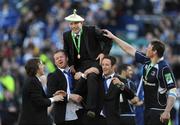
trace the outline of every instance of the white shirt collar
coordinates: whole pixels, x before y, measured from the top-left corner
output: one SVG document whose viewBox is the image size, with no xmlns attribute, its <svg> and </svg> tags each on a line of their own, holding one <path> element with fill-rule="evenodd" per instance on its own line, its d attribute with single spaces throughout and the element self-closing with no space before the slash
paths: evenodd
<svg viewBox="0 0 180 125">
<path fill-rule="evenodd" d="M 70 69 L 70 67 L 66 67 L 65 69 L 57 67 L 59 68 L 57 69 L 60 69 L 63 73 L 65 70 L 67 73 Z"/>
<path fill-rule="evenodd" d="M 107 76 L 105 76 L 104 74 L 102 75 L 106 78 L 110 77 L 113 78 L 115 74 L 115 72 L 113 72 L 113 73 Z"/>
<path fill-rule="evenodd" d="M 41 83 L 41 81 L 40 76 L 39 78 L 36 74 L 36 76 Z"/>
</svg>

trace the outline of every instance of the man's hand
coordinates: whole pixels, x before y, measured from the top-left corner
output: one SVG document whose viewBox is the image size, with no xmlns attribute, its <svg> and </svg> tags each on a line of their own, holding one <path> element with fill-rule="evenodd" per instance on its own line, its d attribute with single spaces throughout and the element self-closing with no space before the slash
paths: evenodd
<svg viewBox="0 0 180 125">
<path fill-rule="evenodd" d="M 63 90 L 59 90 L 57 91 L 52 95 L 54 96 L 58 95 L 62 95 L 64 97 L 68 94 Z"/>
<path fill-rule="evenodd" d="M 112 79 L 112 83 L 116 85 L 117 84 L 125 84 L 121 82 L 117 77 L 113 77 Z"/>
<path fill-rule="evenodd" d="M 113 77 L 112 79 L 112 83 L 122 90 L 124 90 L 125 84 L 118 79 L 117 77 Z"/>
<path fill-rule="evenodd" d="M 86 76 L 91 73 L 99 74 L 99 70 L 95 67 L 92 67 L 88 69 L 84 72 L 85 77 Z"/>
<path fill-rule="evenodd" d="M 111 39 L 115 39 L 115 36 L 109 31 L 105 29 L 102 29 L 102 32 L 104 32 L 103 35 Z"/>
<path fill-rule="evenodd" d="M 75 72 L 74 78 L 75 80 L 79 80 L 81 77 L 83 73 L 81 72 L 77 72 L 76 74 Z"/>
<path fill-rule="evenodd" d="M 99 74 L 99 70 L 95 67 L 92 67 L 86 70 L 85 71 L 84 73 L 80 72 L 75 73 L 74 78 L 74 79 L 78 80 L 82 77 L 86 79 L 88 74 L 92 73 Z"/>
<path fill-rule="evenodd" d="M 55 95 L 55 96 L 51 98 L 55 101 L 53 102 L 64 101 L 64 96 L 60 95 L 62 94 L 57 94 L 59 95 Z"/>
<path fill-rule="evenodd" d="M 97 61 L 99 58 L 99 64 L 103 63 L 102 62 L 103 57 L 104 59 L 104 54 L 102 53 L 100 53 L 96 59 Z"/>
<path fill-rule="evenodd" d="M 80 95 L 76 94 L 70 94 L 69 97 L 69 99 L 77 103 L 80 103 L 82 100 L 83 99 Z"/>
<path fill-rule="evenodd" d="M 140 100 L 135 104 L 133 105 L 137 106 L 141 106 L 145 103 L 141 100 Z"/>
<path fill-rule="evenodd" d="M 161 114 L 160 119 L 160 121 L 163 123 L 168 122 L 168 121 L 170 118 L 170 111 L 165 111 Z"/>
<path fill-rule="evenodd" d="M 132 104 L 136 106 L 140 106 L 143 105 L 143 101 L 140 101 L 138 97 L 136 95 L 134 98 L 130 100 L 130 104 Z"/>
<path fill-rule="evenodd" d="M 139 100 L 139 99 L 136 95 L 134 98 L 130 100 L 131 105 L 132 104 L 136 104 Z"/>
<path fill-rule="evenodd" d="M 75 67 L 74 69 L 74 65 L 73 65 L 69 67 L 71 68 L 70 69 L 71 73 L 75 74 L 76 72 Z"/>
</svg>

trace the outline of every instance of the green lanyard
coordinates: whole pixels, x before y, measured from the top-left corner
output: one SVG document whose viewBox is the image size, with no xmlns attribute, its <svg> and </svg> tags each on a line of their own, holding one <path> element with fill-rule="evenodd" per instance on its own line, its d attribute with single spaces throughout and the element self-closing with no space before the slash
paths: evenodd
<svg viewBox="0 0 180 125">
<path fill-rule="evenodd" d="M 81 40 L 82 28 L 80 31 L 80 34 L 78 38 L 78 46 L 75 40 L 75 33 L 71 32 L 72 37 L 73 41 L 73 42 L 78 53 L 79 56 L 80 52 L 80 44 Z"/>
<path fill-rule="evenodd" d="M 155 64 L 154 65 L 150 65 L 152 64 L 150 63 L 147 68 L 146 71 L 145 75 L 145 79 L 147 82 L 147 77 L 149 73 L 149 71 L 153 68 Z"/>
</svg>

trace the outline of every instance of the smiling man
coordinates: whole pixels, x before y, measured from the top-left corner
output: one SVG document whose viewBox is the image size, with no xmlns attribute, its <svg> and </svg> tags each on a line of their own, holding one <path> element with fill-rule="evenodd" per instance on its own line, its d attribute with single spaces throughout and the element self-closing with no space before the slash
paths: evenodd
<svg viewBox="0 0 180 125">
<path fill-rule="evenodd" d="M 170 118 L 170 112 L 176 99 L 177 94 L 176 93 L 176 81 L 174 77 L 173 73 L 170 67 L 164 59 L 163 56 L 165 50 L 165 46 L 164 43 L 159 40 L 152 40 L 149 44 L 147 48 L 146 53 L 143 53 L 137 50 L 132 46 L 126 42 L 120 39 L 107 30 L 103 31 L 107 33 L 104 35 L 110 38 L 118 44 L 125 52 L 134 57 L 135 57 L 136 62 L 138 62 L 144 64 L 143 69 L 143 74 L 144 102 L 145 106 L 144 119 L 145 117 L 144 124 L 147 125 L 167 125 Z"/>
<path fill-rule="evenodd" d="M 119 104 L 120 100 L 120 96 L 121 94 L 127 98 L 132 104 L 136 104 L 139 103 L 139 99 L 138 98 L 131 89 L 128 88 L 123 81 L 120 81 L 120 79 L 119 75 L 115 73 L 115 69 L 116 61 L 115 57 L 111 56 L 105 56 L 102 61 L 102 67 L 103 73 L 102 78 L 103 76 L 104 94 L 104 98 L 103 109 L 100 114 L 103 117 L 100 117 L 100 125 L 121 125 L 119 111 L 123 110 L 120 106 Z"/>
<path fill-rule="evenodd" d="M 54 72 L 49 74 L 48 77 L 47 82 L 48 92 L 50 96 L 54 94 L 55 92 L 55 95 L 62 94 L 64 95 L 64 101 L 60 103 L 54 103 L 53 110 L 53 115 L 54 121 L 56 124 L 57 125 L 78 125 L 78 117 L 76 113 L 76 111 L 80 109 L 82 107 L 78 104 L 81 102 L 82 98 L 80 95 L 74 93 L 75 84 L 71 73 L 69 72 L 68 59 L 67 54 L 63 51 L 65 50 L 60 50 L 54 53 L 54 61 L 57 68 Z"/>
</svg>

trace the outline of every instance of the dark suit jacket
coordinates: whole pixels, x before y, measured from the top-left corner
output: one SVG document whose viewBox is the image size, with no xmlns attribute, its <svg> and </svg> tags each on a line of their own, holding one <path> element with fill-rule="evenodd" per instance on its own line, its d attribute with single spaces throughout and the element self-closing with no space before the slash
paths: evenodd
<svg viewBox="0 0 180 125">
<path fill-rule="evenodd" d="M 56 69 L 56 71 L 48 75 L 47 87 L 48 89 L 48 95 L 51 96 L 58 90 L 64 90 L 66 93 L 67 89 L 67 82 L 65 77 L 63 73 L 60 69 Z M 53 108 L 53 112 L 54 120 L 56 124 L 59 124 L 65 121 L 66 106 L 67 102 L 67 98 L 65 98 L 64 101 L 55 102 Z"/>
<path fill-rule="evenodd" d="M 110 125 L 119 125 L 119 117 L 120 119 L 119 110 L 120 110 L 119 103 L 120 93 L 124 94 L 128 99 L 132 99 L 135 95 L 134 94 L 131 90 L 126 87 L 125 87 L 123 91 L 111 82 L 108 90 L 107 94 L 105 94 L 104 101 L 104 107 L 106 111 L 107 124 Z M 119 78 L 116 74 L 114 77 L 118 77 Z"/>
<path fill-rule="evenodd" d="M 111 39 L 108 38 L 102 35 L 102 32 L 94 27 L 92 26 L 83 26 L 83 30 L 81 38 L 81 40 L 84 40 L 85 42 L 85 48 L 80 48 L 87 50 L 89 57 L 90 55 L 91 60 L 95 60 L 100 53 L 105 53 L 103 54 L 108 55 L 112 46 L 112 44 Z M 69 66 L 73 65 L 77 65 L 75 63 L 74 54 L 74 50 L 75 48 L 73 44 L 73 40 L 71 35 L 71 31 L 70 31 L 63 33 L 64 43 L 64 50 L 67 52 L 69 60 Z"/>
<path fill-rule="evenodd" d="M 134 110 L 131 109 L 135 109 L 133 107 L 133 105 L 129 104 L 128 100 L 125 95 L 122 95 L 122 100 L 124 101 L 120 102 L 120 107 L 122 108 L 121 113 L 122 114 L 134 114 Z M 136 92 L 136 88 L 135 83 L 134 84 L 131 80 L 127 79 L 121 78 L 120 79 L 124 84 L 125 82 L 125 85 L 129 87 L 134 93 Z"/>
<path fill-rule="evenodd" d="M 40 82 L 37 77 L 29 77 L 23 88 L 22 101 L 22 109 L 19 121 L 19 125 L 48 125 L 50 121 L 49 121 L 47 113 L 47 107 L 51 105 L 51 102 L 46 95 L 44 91 Z"/>
</svg>

